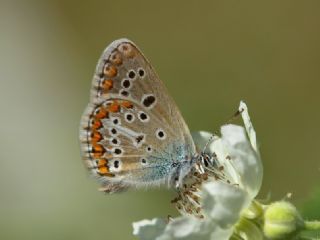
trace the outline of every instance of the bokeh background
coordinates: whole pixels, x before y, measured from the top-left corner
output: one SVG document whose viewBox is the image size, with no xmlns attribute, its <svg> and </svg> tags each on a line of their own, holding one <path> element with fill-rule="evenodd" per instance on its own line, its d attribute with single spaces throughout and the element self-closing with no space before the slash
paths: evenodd
<svg viewBox="0 0 320 240">
<path fill-rule="evenodd" d="M 216 131 L 236 110 L 241 99 L 246 101 L 257 132 L 264 164 L 265 175 L 260 198 L 282 199 L 288 192 L 292 193 L 292 200 L 307 217 L 320 217 L 320 194 L 319 190 L 320 170 L 320 110 L 320 26 L 319 1 L 215 1 L 109 1 L 105 0 L 79 1 L 6 1 L 0 0 L 0 195 L 0 239 L 91 239 L 133 239 L 131 223 L 140 219 L 177 214 L 169 202 L 175 194 L 165 189 L 154 189 L 146 191 L 131 191 L 122 194 L 107 196 L 97 191 L 98 184 L 89 178 L 81 161 L 78 140 L 78 128 L 81 115 L 88 101 L 91 80 L 97 60 L 105 46 L 117 38 L 126 37 L 134 41 L 151 61 L 181 110 L 191 130 L 205 130 Z"/>
</svg>

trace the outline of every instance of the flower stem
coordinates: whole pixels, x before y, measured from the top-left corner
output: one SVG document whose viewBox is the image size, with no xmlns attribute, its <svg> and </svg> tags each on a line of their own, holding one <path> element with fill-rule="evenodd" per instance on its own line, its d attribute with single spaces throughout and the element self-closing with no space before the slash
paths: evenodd
<svg viewBox="0 0 320 240">
<path fill-rule="evenodd" d="M 307 221 L 303 222 L 305 223 L 305 229 L 308 230 L 320 230 L 320 221 Z"/>
</svg>

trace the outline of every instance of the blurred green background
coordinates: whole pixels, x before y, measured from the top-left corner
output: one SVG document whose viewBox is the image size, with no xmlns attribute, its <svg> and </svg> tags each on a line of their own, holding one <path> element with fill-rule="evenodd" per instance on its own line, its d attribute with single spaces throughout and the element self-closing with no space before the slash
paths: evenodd
<svg viewBox="0 0 320 240">
<path fill-rule="evenodd" d="M 241 99 L 246 101 L 258 135 L 265 171 L 264 183 L 259 197 L 264 198 L 271 192 L 271 199 L 281 199 L 290 191 L 293 195 L 292 201 L 309 217 L 320 217 L 320 199 L 315 192 L 320 180 L 320 126 L 319 96 L 320 82 L 320 1 L 159 1 L 7 1 L 0 0 L 0 142 L 0 239 L 133 239 L 131 222 L 146 218 L 177 214 L 169 202 L 174 194 L 166 189 L 156 189 L 145 191 L 133 191 L 108 197 L 96 190 L 98 185 L 89 178 L 81 161 L 78 140 L 78 127 L 81 115 L 88 101 L 91 80 L 97 60 L 105 46 L 117 38 L 126 37 L 134 41 L 151 61 L 181 110 L 191 130 L 217 130 L 236 110 Z"/>
</svg>

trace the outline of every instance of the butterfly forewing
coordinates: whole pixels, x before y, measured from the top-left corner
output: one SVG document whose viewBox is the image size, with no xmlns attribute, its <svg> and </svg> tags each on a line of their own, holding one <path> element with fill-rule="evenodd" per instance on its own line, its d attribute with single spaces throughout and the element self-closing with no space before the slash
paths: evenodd
<svg viewBox="0 0 320 240">
<path fill-rule="evenodd" d="M 110 44 L 103 53 L 98 63 L 92 83 L 90 102 L 82 117 L 80 135 L 83 157 L 92 174 L 100 179 L 106 192 L 115 192 L 131 186 L 139 186 L 156 184 L 165 182 L 182 168 L 183 164 L 190 162 L 195 149 L 189 130 L 174 102 L 168 94 L 166 89 L 149 63 L 136 46 L 130 41 L 126 39 L 120 39 Z"/>
</svg>

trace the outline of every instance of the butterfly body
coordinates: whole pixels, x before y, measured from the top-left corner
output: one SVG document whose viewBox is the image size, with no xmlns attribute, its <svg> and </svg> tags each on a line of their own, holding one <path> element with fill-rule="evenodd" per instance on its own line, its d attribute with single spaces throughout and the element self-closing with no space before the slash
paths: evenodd
<svg viewBox="0 0 320 240">
<path fill-rule="evenodd" d="M 188 128 L 174 102 L 169 95 L 165 87 L 158 77 L 150 64 L 131 40 L 121 39 L 110 44 L 103 53 L 98 63 L 92 82 L 90 101 L 81 119 L 80 134 L 81 149 L 83 158 L 91 174 L 101 182 L 103 191 L 110 192 L 118 192 L 133 187 L 165 184 L 174 185 L 185 176 L 193 164 L 196 154 L 195 147 Z"/>
</svg>

